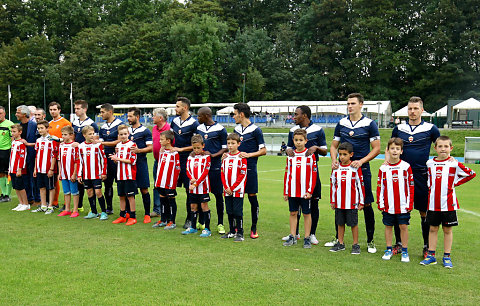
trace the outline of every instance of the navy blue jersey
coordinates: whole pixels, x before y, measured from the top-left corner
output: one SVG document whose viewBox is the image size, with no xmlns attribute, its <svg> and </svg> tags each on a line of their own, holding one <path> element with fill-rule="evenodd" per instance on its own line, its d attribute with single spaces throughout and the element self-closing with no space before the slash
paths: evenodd
<svg viewBox="0 0 480 306">
<path fill-rule="evenodd" d="M 197 128 L 197 134 L 201 135 L 204 139 L 205 146 L 204 150 L 214 154 L 218 152 L 223 149 L 227 149 L 227 132 L 225 128 L 221 125 L 215 122 L 214 124 L 209 126 L 204 124 L 199 125 Z M 221 165 L 221 156 L 211 159 L 211 169 L 220 169 Z"/>
<path fill-rule="evenodd" d="M 241 124 L 237 125 L 233 131 L 238 134 L 240 138 L 241 143 L 238 149 L 242 152 L 251 153 L 256 152 L 265 147 L 265 143 L 263 133 L 259 127 L 252 123 L 244 128 Z M 258 157 L 247 158 L 247 165 L 248 169 L 256 168 Z"/>
<path fill-rule="evenodd" d="M 309 148 L 313 146 L 317 146 L 324 149 L 327 149 L 326 139 L 324 131 L 321 127 L 310 122 L 309 126 L 303 128 L 307 133 L 307 139 L 306 148 Z M 287 148 L 294 149 L 293 134 L 297 129 L 302 128 L 298 124 L 290 129 L 288 137 Z M 317 162 L 319 157 L 316 151 L 315 155 Z"/>
<path fill-rule="evenodd" d="M 105 122 L 101 127 L 99 131 L 99 140 L 102 142 L 110 142 L 118 140 L 118 126 L 123 124 L 123 122 L 117 118 L 115 118 L 111 123 Z M 104 146 L 104 150 L 107 155 L 112 154 L 115 152 L 115 146 Z"/>
<path fill-rule="evenodd" d="M 348 116 L 339 121 L 336 126 L 333 139 L 341 143 L 346 142 L 352 144 L 354 153 L 352 160 L 359 160 L 366 156 L 370 153 L 370 143 L 376 140 L 380 140 L 379 130 L 375 122 L 369 118 L 362 116 L 357 122 L 352 122 Z"/>
<path fill-rule="evenodd" d="M 199 124 L 191 115 L 184 121 L 181 120 L 180 116 L 176 116 L 173 120 L 171 124 L 171 129 L 174 133 L 175 141 L 175 147 L 181 148 L 191 146 L 191 137 L 197 132 L 197 128 Z M 191 152 L 179 152 L 180 156 L 187 157 Z"/>
<path fill-rule="evenodd" d="M 137 147 L 140 149 L 147 147 L 147 145 L 153 144 L 152 135 L 151 131 L 149 129 L 142 125 L 141 124 L 138 128 L 134 128 L 130 127 L 128 129 L 130 135 L 129 136 L 130 140 L 131 140 L 136 143 Z M 147 160 L 146 155 L 146 153 L 137 153 L 137 162 L 140 161 L 145 161 Z"/>
<path fill-rule="evenodd" d="M 75 137 L 75 141 L 79 143 L 81 143 L 85 141 L 85 139 L 82 133 L 82 131 L 83 127 L 87 126 L 91 126 L 93 127 L 96 134 L 100 131 L 99 130 L 97 124 L 91 119 L 87 117 L 84 121 L 80 121 L 79 118 L 75 118 L 72 122 L 72 126 L 74 130 Z"/>
<path fill-rule="evenodd" d="M 392 137 L 398 137 L 402 139 L 404 143 L 403 150 L 403 154 L 401 155 L 401 159 L 407 162 L 411 165 L 412 170 L 426 171 L 427 169 L 426 162 L 428 161 L 431 144 L 435 142 L 440 135 L 439 129 L 434 125 L 430 123 L 427 123 L 423 121 L 417 126 L 412 126 L 407 123 L 396 126 L 392 132 Z"/>
</svg>

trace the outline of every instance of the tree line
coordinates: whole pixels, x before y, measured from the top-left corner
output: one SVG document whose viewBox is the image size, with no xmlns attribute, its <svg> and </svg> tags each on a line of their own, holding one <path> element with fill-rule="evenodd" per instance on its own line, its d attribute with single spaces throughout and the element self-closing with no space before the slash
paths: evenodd
<svg viewBox="0 0 480 306">
<path fill-rule="evenodd" d="M 189 0 L 184 3 L 168 0 L 5 0 L 0 7 L 0 85 L 2 106 L 7 103 L 7 84 L 11 85 L 13 106 L 21 104 L 43 105 L 44 81 L 47 101 L 55 100 L 67 106 L 71 82 L 75 99 L 84 99 L 95 105 L 106 103 L 169 103 L 180 95 L 189 97 L 194 102 L 242 102 L 244 72 L 245 74 L 245 100 L 341 100 L 350 92 L 362 92 L 367 99 L 392 100 L 394 110 L 404 105 L 411 95 L 423 97 L 427 111 L 434 111 L 451 99 L 480 98 L 480 2 L 476 0 L 318 0 Z"/>
</svg>

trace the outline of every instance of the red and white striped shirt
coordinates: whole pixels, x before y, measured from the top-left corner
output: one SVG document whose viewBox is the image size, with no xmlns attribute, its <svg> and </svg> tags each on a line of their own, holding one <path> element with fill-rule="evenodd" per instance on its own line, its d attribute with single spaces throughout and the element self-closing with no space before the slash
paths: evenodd
<svg viewBox="0 0 480 306">
<path fill-rule="evenodd" d="M 116 148 L 116 157 L 123 159 L 128 159 L 131 163 L 118 162 L 117 167 L 117 180 L 136 180 L 136 165 L 137 157 L 136 153 L 132 152 L 132 149 L 137 147 L 136 146 L 135 142 L 129 140 L 126 142 L 121 142 L 117 143 Z"/>
<path fill-rule="evenodd" d="M 414 193 L 414 183 L 412 171 L 409 163 L 401 160 L 397 164 L 392 164 L 382 165 L 379 170 L 377 184 L 377 202 L 379 210 L 384 211 L 390 214 L 401 214 L 409 212 L 413 209 Z"/>
<path fill-rule="evenodd" d="M 27 153 L 25 144 L 18 140 L 13 140 L 11 144 L 11 149 L 9 163 L 9 173 L 16 174 L 19 169 L 22 169 L 21 173 L 24 174 L 28 173 L 27 172 L 26 167 L 26 157 Z"/>
<path fill-rule="evenodd" d="M 95 144 L 83 142 L 79 146 L 79 158 L 78 177 L 82 177 L 82 178 L 87 180 L 100 179 L 102 175 L 106 175 L 107 166 L 107 162 L 103 147 L 100 142 Z"/>
<path fill-rule="evenodd" d="M 365 192 L 362 172 L 360 168 L 354 168 L 349 165 L 340 165 L 338 169 L 332 171 L 331 180 L 331 186 L 330 199 L 331 203 L 335 204 L 335 208 L 344 209 L 358 209 L 357 204 L 364 204 L 364 198 Z"/>
<path fill-rule="evenodd" d="M 75 165 L 77 165 L 77 170 L 78 172 L 79 154 L 78 147 L 75 148 L 72 146 L 73 142 L 69 143 L 61 143 L 59 147 L 59 152 L 58 159 L 60 162 L 60 180 L 70 180 L 73 174 L 75 169 Z"/>
<path fill-rule="evenodd" d="M 453 211 L 459 209 L 459 205 L 457 199 L 455 189 L 454 187 L 462 185 L 475 177 L 476 173 L 456 160 L 452 160 L 448 159 L 444 160 L 438 160 L 434 158 L 427 161 L 428 173 L 429 198 L 428 209 L 430 211 Z"/>
<path fill-rule="evenodd" d="M 246 177 L 247 171 L 247 160 L 240 157 L 240 152 L 233 155 L 229 153 L 226 153 L 226 158 L 222 161 L 221 172 L 221 177 L 224 189 L 225 190 L 229 188 L 233 191 L 233 197 L 243 197 L 245 192 Z M 226 193 L 224 193 L 225 196 L 230 196 Z"/>
<path fill-rule="evenodd" d="M 312 194 L 315 187 L 317 176 L 317 169 L 316 160 L 314 155 L 306 156 L 307 148 L 300 152 L 294 151 L 294 157 L 287 157 L 284 179 L 284 195 L 290 197 L 304 197 L 306 193 Z"/>
<path fill-rule="evenodd" d="M 208 194 L 210 191 L 210 183 L 208 174 L 210 169 L 211 164 L 211 160 L 209 155 L 197 155 L 193 156 L 189 156 L 187 162 L 187 175 L 190 180 L 195 179 L 196 181 L 196 187 L 189 193 L 198 194 Z"/>
<path fill-rule="evenodd" d="M 176 189 L 178 179 L 180 172 L 180 162 L 179 153 L 168 150 L 165 150 L 159 154 L 159 159 L 158 163 L 157 176 L 155 183 L 155 187 L 163 188 L 168 189 Z"/>
<path fill-rule="evenodd" d="M 59 142 L 55 140 L 53 140 L 51 136 L 47 135 L 48 136 L 42 136 L 36 140 L 35 146 L 36 154 L 36 169 L 37 173 L 47 174 L 50 169 L 53 168 L 55 173 L 57 169 L 55 162 L 52 168 L 52 158 L 57 158 Z"/>
</svg>

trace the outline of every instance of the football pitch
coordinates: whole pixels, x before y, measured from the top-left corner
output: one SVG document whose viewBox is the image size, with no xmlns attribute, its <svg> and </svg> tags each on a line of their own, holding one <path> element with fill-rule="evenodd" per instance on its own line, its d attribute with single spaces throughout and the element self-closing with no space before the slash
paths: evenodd
<svg viewBox="0 0 480 306">
<path fill-rule="evenodd" d="M 361 255 L 350 255 L 352 239 L 348 229 L 345 237 L 347 252 L 331 253 L 322 245 L 334 235 L 334 213 L 329 207 L 329 189 L 330 159 L 324 158 L 318 162 L 322 187 L 322 198 L 320 202 L 320 218 L 316 236 L 321 243 L 309 250 L 303 249 L 301 243 L 291 247 L 283 247 L 281 237 L 289 234 L 288 206 L 282 197 L 285 157 L 267 156 L 260 158 L 258 166 L 260 215 L 258 229 L 261 238 L 254 240 L 246 237 L 244 243 L 235 243 L 230 239 L 221 239 L 217 232 L 208 238 L 201 238 L 196 235 L 181 236 L 180 232 L 185 216 L 185 196 L 183 190 L 178 190 L 177 230 L 152 229 L 151 224 L 138 223 L 131 227 L 110 224 L 118 215 L 118 197 L 115 197 L 115 214 L 106 222 L 23 212 L 10 211 L 18 202 L 16 197 L 9 203 L 0 203 L 0 255 L 0 303 L 4 305 L 19 304 L 203 304 L 387 304 L 479 304 L 480 214 L 479 200 L 480 178 L 476 178 L 456 189 L 461 209 L 458 213 L 459 226 L 454 229 L 454 240 L 452 253 L 453 269 L 445 269 L 441 264 L 425 267 L 420 265 L 422 246 L 419 215 L 416 211 L 412 212 L 409 243 L 410 263 L 400 263 L 400 254 L 387 261 L 381 259 L 385 247 L 384 232 L 381 216 L 375 204 L 376 224 L 375 240 L 378 252 L 374 254 L 367 253 L 363 213 L 359 213 L 359 224 Z M 250 206 L 246 198 L 244 205 L 246 232 L 250 227 Z M 373 178 L 372 185 L 376 186 L 375 180 L 381 160 L 371 162 Z M 443 255 L 443 234 L 439 233 L 438 259 Z M 212 224 L 216 224 L 215 203 L 211 199 Z M 141 197 L 137 195 L 138 216 L 143 216 Z M 480 165 L 467 165 L 479 174 Z M 300 233 L 303 239 L 303 217 Z"/>
</svg>

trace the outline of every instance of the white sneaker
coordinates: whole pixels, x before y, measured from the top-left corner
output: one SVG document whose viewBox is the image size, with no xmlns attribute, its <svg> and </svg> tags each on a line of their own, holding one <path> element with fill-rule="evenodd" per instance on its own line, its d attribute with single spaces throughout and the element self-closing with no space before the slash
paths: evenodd
<svg viewBox="0 0 480 306">
<path fill-rule="evenodd" d="M 327 241 L 324 245 L 324 247 L 331 247 L 335 246 L 338 241 L 339 240 L 334 237 L 331 241 Z"/>
<path fill-rule="evenodd" d="M 316 245 L 320 244 L 319 243 L 319 242 L 314 234 L 311 234 L 310 236 L 310 240 L 311 244 Z"/>
<path fill-rule="evenodd" d="M 17 211 L 24 205 L 22 204 L 18 204 L 15 208 L 11 209 L 13 211 Z"/>
<path fill-rule="evenodd" d="M 372 253 L 372 254 L 377 252 L 377 251 L 374 241 L 372 240 L 371 242 L 366 245 L 368 246 L 367 249 L 368 253 Z"/>
<path fill-rule="evenodd" d="M 32 213 L 41 212 L 45 212 L 47 208 L 47 206 L 40 206 L 38 207 L 37 208 L 37 209 L 31 211 Z"/>
<path fill-rule="evenodd" d="M 30 210 L 30 205 L 28 204 L 23 204 L 22 207 L 17 210 L 18 211 L 25 211 Z"/>
<path fill-rule="evenodd" d="M 282 237 L 282 241 L 287 241 L 289 239 L 289 235 L 288 235 L 284 237 Z M 298 235 L 300 234 L 296 235 L 296 239 L 299 240 L 300 239 L 300 235 Z"/>
<path fill-rule="evenodd" d="M 48 207 L 46 211 L 45 212 L 46 215 L 51 214 L 55 211 L 54 210 L 53 207 Z"/>
</svg>

